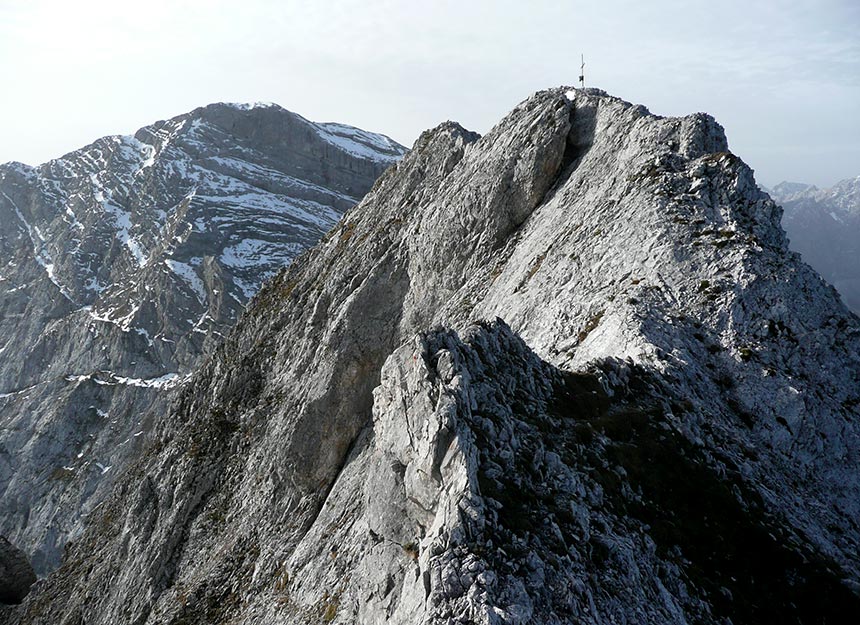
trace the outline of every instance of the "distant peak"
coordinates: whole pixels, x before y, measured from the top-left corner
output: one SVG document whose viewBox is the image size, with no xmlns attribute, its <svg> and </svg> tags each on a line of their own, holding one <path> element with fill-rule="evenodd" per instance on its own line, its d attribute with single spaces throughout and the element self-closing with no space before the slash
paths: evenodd
<svg viewBox="0 0 860 625">
<path fill-rule="evenodd" d="M 35 168 L 28 164 L 17 161 L 10 161 L 0 165 L 0 167 L 16 172 L 27 177 L 34 176 L 35 174 Z"/>
<path fill-rule="evenodd" d="M 815 194 L 820 190 L 812 184 L 787 181 L 783 181 L 773 186 L 769 193 L 778 200 L 784 201 L 789 198 L 806 194 Z"/>
<path fill-rule="evenodd" d="M 774 186 L 774 189 L 782 189 L 788 191 L 798 191 L 808 189 L 815 186 L 807 183 L 796 182 L 790 181 L 783 181 Z"/>
</svg>

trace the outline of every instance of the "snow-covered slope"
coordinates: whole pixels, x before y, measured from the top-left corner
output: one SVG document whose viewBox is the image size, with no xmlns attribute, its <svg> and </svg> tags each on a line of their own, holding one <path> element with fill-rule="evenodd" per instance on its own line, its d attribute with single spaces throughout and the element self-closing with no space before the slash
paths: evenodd
<svg viewBox="0 0 860 625">
<path fill-rule="evenodd" d="M 599 91 L 560 88 L 526 99 L 482 139 L 450 121 L 427 133 L 321 243 L 264 286 L 225 343 L 195 372 L 147 453 L 123 476 L 57 571 L 8 617 L 15 623 L 253 624 L 308 623 L 479 624 L 854 623 L 860 610 L 860 395 L 860 324 L 825 282 L 788 249 L 777 205 L 757 187 L 750 169 L 729 151 L 723 129 L 707 114 L 665 119 Z"/>
<path fill-rule="evenodd" d="M 15 163 L 0 166 L 0 498 L 0 532 L 30 554 L 40 574 L 57 565 L 65 538 L 91 509 L 148 431 L 152 401 L 164 408 L 164 393 L 181 383 L 191 366 L 222 338 L 261 283 L 315 242 L 368 191 L 380 173 L 403 154 L 404 149 L 386 137 L 341 125 L 315 124 L 277 106 L 214 104 L 141 129 L 133 136 L 110 136 L 37 168 Z"/>
<path fill-rule="evenodd" d="M 822 190 L 812 185 L 784 182 L 777 185 L 770 192 L 772 196 L 784 209 L 783 224 L 789 236 L 792 249 L 797 250 L 808 263 L 837 288 L 846 303 L 856 313 L 860 313 L 860 176 L 852 179 L 846 179 L 829 189 Z"/>
</svg>

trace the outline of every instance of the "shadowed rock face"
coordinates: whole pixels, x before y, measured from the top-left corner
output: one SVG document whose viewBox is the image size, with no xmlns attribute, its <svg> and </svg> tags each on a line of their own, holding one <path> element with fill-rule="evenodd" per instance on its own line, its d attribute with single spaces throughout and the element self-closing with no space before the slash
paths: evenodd
<svg viewBox="0 0 860 625">
<path fill-rule="evenodd" d="M 260 284 L 317 240 L 368 191 L 380 173 L 405 150 L 385 137 L 338 124 L 315 124 L 279 107 L 214 104 L 141 129 L 133 136 L 109 137 L 37 168 L 13 163 L 0 166 L 0 454 L 0 529 L 31 555 L 40 575 L 58 565 L 63 544 L 102 498 L 127 460 L 138 452 L 155 415 L 166 410 L 166 396 L 226 332 Z"/>
<path fill-rule="evenodd" d="M 803 259 L 837 288 L 846 304 L 856 313 L 860 313 L 860 239 L 860 177 L 843 180 L 832 188 L 821 190 L 814 186 L 797 183 L 781 183 L 770 191 L 771 196 L 784 208 L 783 225 L 790 239 L 792 249 L 800 253 Z"/>
<path fill-rule="evenodd" d="M 0 603 L 7 604 L 19 604 L 25 597 L 36 580 L 35 574 L 27 559 L 25 554 L 18 549 L 3 537 L 0 537 Z"/>
<path fill-rule="evenodd" d="M 860 327 L 829 286 L 787 249 L 778 206 L 755 185 L 750 169 L 729 152 L 722 128 L 706 114 L 664 119 L 596 90 L 538 92 L 481 138 L 450 122 L 428 132 L 319 245 L 265 285 L 231 334 L 185 385 L 148 451 L 125 473 L 59 568 L 8 620 L 20 623 L 88 622 L 161 623 L 691 623 L 850 622 L 858 610 L 860 485 L 857 469 Z"/>
</svg>

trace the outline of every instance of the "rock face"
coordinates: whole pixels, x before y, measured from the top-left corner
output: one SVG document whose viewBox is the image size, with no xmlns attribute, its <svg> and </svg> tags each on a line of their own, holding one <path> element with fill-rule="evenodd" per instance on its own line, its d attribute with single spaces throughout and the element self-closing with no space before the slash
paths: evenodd
<svg viewBox="0 0 860 625">
<path fill-rule="evenodd" d="M 0 166 L 0 387 L 0 531 L 29 553 L 40 575 L 58 565 L 63 544 L 106 493 L 114 477 L 140 448 L 154 415 L 166 408 L 166 395 L 234 323 L 241 309 L 260 284 L 318 239 L 367 192 L 379 174 L 402 154 L 405 149 L 384 137 L 337 124 L 314 124 L 275 105 L 247 106 L 216 104 L 141 129 L 133 136 L 106 137 L 82 149 L 36 168 L 14 163 Z"/>
<path fill-rule="evenodd" d="M 856 313 L 860 313 L 860 177 L 842 181 L 830 189 L 821 190 L 814 186 L 797 183 L 782 182 L 769 192 L 784 209 L 783 224 L 789 236 L 792 249 L 800 252 L 804 260 L 837 288 L 846 304 Z"/>
<path fill-rule="evenodd" d="M 850 623 L 860 609 L 860 480 L 858 465 L 860 326 L 827 284 L 787 248 L 777 205 L 757 187 L 748 167 L 728 151 L 723 129 L 706 114 L 664 119 L 596 90 L 541 91 L 517 107 L 482 139 L 450 122 L 422 135 L 412 150 L 321 243 L 264 286 L 227 340 L 197 370 L 146 453 L 121 478 L 55 573 L 7 619 L 14 623 L 602 623 Z"/>
<path fill-rule="evenodd" d="M 4 537 L 0 536 L 0 603 L 9 604 L 19 604 L 29 591 L 36 578 L 35 574 L 24 553 L 19 550 Z"/>
</svg>

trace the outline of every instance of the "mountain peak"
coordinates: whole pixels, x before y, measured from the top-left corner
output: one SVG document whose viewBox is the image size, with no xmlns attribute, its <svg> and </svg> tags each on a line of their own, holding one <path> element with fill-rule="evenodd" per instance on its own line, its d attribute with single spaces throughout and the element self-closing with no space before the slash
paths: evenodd
<svg viewBox="0 0 860 625">
<path fill-rule="evenodd" d="M 15 468 L 0 471 L 0 493 L 9 504 L 0 515 L 0 531 L 29 552 L 40 576 L 58 565 L 64 541 L 109 490 L 113 480 L 151 435 L 152 414 L 167 403 L 168 391 L 182 384 L 193 364 L 217 345 L 263 282 L 317 241 L 366 193 L 381 173 L 406 150 L 387 138 L 346 126 L 314 124 L 278 106 L 244 108 L 215 104 L 144 127 L 131 136 L 110 136 L 35 168 L 13 163 L 0 166 L 0 248 L 5 254 L 0 277 L 0 466 Z"/>
</svg>

